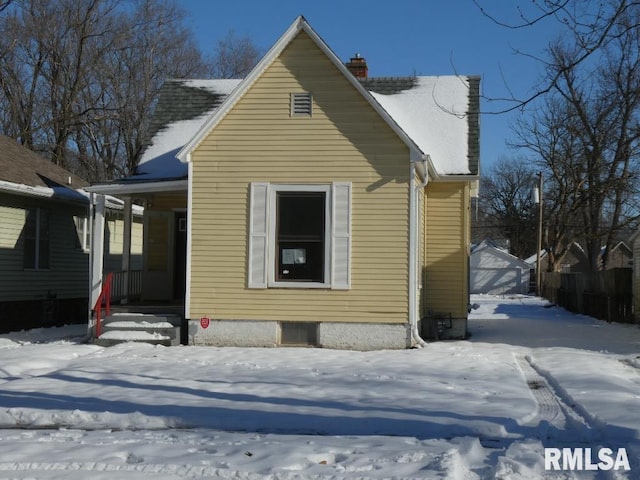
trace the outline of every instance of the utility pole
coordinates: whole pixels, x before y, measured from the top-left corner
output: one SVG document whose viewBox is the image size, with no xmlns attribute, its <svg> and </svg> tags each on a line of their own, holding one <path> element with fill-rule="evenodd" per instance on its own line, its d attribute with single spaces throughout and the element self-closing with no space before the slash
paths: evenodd
<svg viewBox="0 0 640 480">
<path fill-rule="evenodd" d="M 538 172 L 538 184 L 534 191 L 535 197 L 535 201 L 538 205 L 538 235 L 537 240 L 536 263 L 536 295 L 541 297 L 541 258 L 542 242 L 543 220 L 543 177 L 542 172 Z"/>
</svg>

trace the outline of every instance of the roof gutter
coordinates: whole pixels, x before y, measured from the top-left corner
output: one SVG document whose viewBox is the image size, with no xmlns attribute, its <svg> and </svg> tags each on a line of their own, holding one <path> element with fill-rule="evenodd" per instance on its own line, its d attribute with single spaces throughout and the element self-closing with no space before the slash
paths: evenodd
<svg viewBox="0 0 640 480">
<path fill-rule="evenodd" d="M 465 173 L 459 174 L 441 174 L 437 172 L 430 158 L 427 154 L 428 160 L 428 173 L 431 178 L 435 181 L 442 182 L 471 182 L 480 180 L 480 175 L 478 174 Z"/>
<path fill-rule="evenodd" d="M 89 187 L 83 189 L 92 193 L 97 193 L 109 195 L 132 195 L 146 193 L 187 191 L 188 187 L 188 180 L 184 179 L 178 180 L 152 181 L 146 182 L 124 183 L 97 184 Z"/>
</svg>

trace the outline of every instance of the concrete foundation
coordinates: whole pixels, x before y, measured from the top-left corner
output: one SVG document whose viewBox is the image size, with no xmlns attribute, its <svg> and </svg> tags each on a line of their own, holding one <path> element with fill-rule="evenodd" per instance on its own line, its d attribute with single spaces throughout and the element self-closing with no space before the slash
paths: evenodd
<svg viewBox="0 0 640 480">
<path fill-rule="evenodd" d="M 410 328 L 408 324 L 381 324 L 334 322 L 319 322 L 318 329 L 318 347 L 337 349 L 366 350 L 395 349 L 405 349 L 412 347 Z M 204 346 L 269 347 L 280 346 L 280 324 L 276 321 L 240 321 L 218 320 L 213 319 L 209 321 L 188 320 L 188 344 Z"/>
</svg>

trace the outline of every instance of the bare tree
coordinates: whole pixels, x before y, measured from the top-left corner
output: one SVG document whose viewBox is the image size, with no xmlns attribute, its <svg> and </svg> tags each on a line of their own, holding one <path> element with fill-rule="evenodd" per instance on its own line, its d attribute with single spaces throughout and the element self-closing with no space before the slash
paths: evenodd
<svg viewBox="0 0 640 480">
<path fill-rule="evenodd" d="M 528 95 L 521 97 L 510 91 L 504 98 L 493 98 L 488 100 L 507 102 L 507 106 L 497 113 L 511 111 L 524 107 L 553 90 L 557 83 L 561 82 L 564 74 L 573 70 L 584 63 L 598 63 L 601 54 L 620 39 L 640 29 L 638 14 L 640 7 L 640 0 L 605 0 L 601 2 L 588 2 L 581 0 L 532 0 L 520 3 L 511 3 L 511 8 L 515 9 L 517 21 L 511 21 L 504 18 L 513 18 L 513 10 L 505 12 L 504 6 L 498 7 L 486 0 L 473 0 L 480 11 L 498 25 L 514 30 L 533 27 L 542 22 L 554 21 L 561 25 L 565 40 L 570 40 L 574 47 L 570 62 L 565 63 L 560 70 L 557 65 L 541 56 L 525 51 L 517 51 L 516 53 L 530 57 L 544 65 L 553 67 L 549 70 L 549 75 Z"/>
<path fill-rule="evenodd" d="M 509 247 L 510 253 L 521 258 L 527 257 L 535 252 L 536 244 L 536 210 L 532 200 L 532 190 L 535 184 L 536 175 L 529 161 L 523 157 L 515 158 L 502 157 L 482 176 L 480 185 L 481 197 L 478 208 L 478 217 L 480 221 L 474 222 L 473 229 L 493 238 L 505 238 L 509 240 Z"/>
<path fill-rule="evenodd" d="M 0 50 L 3 54 L 0 64 L 0 105 L 4 106 L 0 124 L 4 133 L 18 139 L 25 145 L 50 157 L 53 162 L 80 172 L 93 181 L 133 172 L 148 132 L 149 116 L 164 78 L 202 75 L 208 70 L 190 33 L 183 27 L 183 14 L 173 0 L 137 0 L 133 3 L 123 0 L 21 0 L 4 11 L 0 21 Z"/>
<path fill-rule="evenodd" d="M 575 57 L 581 53 L 579 48 L 558 42 L 549 47 L 555 70 L 561 73 L 553 88 L 545 97 L 545 102 L 536 112 L 521 120 L 518 131 L 519 145 L 535 153 L 548 179 L 546 213 L 548 230 L 545 243 L 552 268 L 556 268 L 573 242 L 578 241 L 583 245 L 592 269 L 596 270 L 606 263 L 608 252 L 622 231 L 635 223 L 638 217 L 637 203 L 640 151 L 640 44 L 637 29 L 628 29 L 621 18 L 619 27 L 622 31 L 602 49 L 602 62 L 596 65 L 576 64 Z"/>
<path fill-rule="evenodd" d="M 212 72 L 214 77 L 219 78 L 244 78 L 258 62 L 261 55 L 258 49 L 249 37 L 238 38 L 232 29 L 227 35 L 218 42 L 213 60 L 213 65 Z"/>
<path fill-rule="evenodd" d="M 103 114 L 92 117 L 78 133 L 78 142 L 87 146 L 90 157 L 99 160 L 98 165 L 105 171 L 99 173 L 109 178 L 120 175 L 128 175 L 134 172 L 149 134 L 150 119 L 160 87 L 166 78 L 181 78 L 205 75 L 209 67 L 203 60 L 190 32 L 183 25 L 183 13 L 173 1 L 143 0 L 138 2 L 134 12 L 119 20 L 124 29 L 116 40 L 113 49 L 106 58 L 95 80 L 99 86 L 100 97 L 91 101 L 103 106 Z"/>
</svg>

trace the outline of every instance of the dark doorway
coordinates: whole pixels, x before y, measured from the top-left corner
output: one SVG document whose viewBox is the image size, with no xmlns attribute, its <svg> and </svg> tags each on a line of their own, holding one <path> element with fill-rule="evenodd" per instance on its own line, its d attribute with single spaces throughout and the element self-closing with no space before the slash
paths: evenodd
<svg viewBox="0 0 640 480">
<path fill-rule="evenodd" d="M 187 212 L 176 212 L 174 226 L 174 241 L 175 245 L 174 262 L 174 299 L 179 300 L 183 300 L 185 295 L 186 285 L 187 240 Z"/>
</svg>

